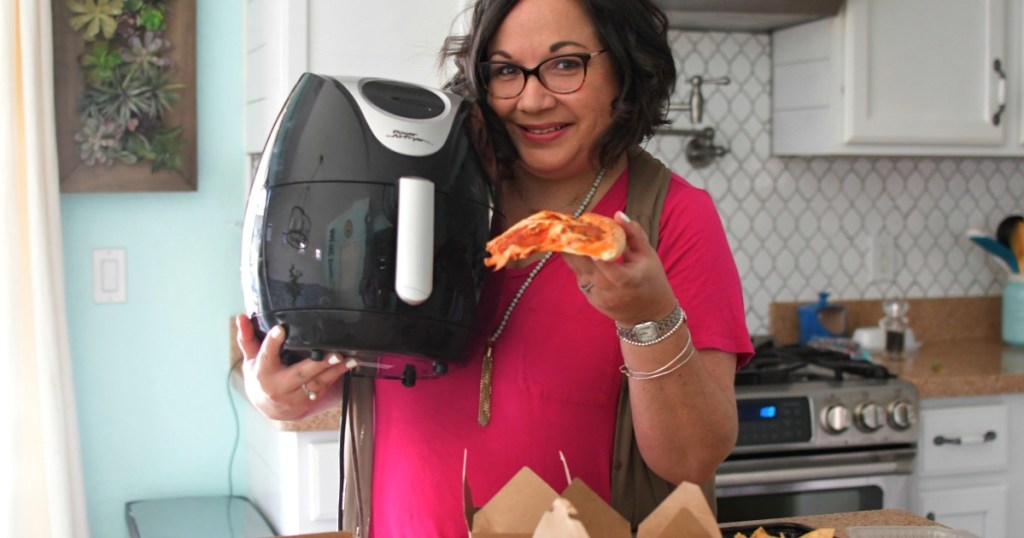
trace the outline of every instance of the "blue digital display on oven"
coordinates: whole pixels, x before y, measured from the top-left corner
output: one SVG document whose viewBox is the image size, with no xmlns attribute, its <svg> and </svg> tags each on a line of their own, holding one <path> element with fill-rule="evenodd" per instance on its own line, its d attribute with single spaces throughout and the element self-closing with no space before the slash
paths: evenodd
<svg viewBox="0 0 1024 538">
<path fill-rule="evenodd" d="M 739 418 L 741 422 L 754 421 L 771 420 L 776 418 L 778 414 L 778 408 L 775 404 L 769 403 L 750 403 L 740 402 L 738 407 L 739 413 Z"/>
<path fill-rule="evenodd" d="M 777 397 L 779 398 L 741 399 L 737 403 L 739 422 L 739 431 L 737 446 L 760 445 L 805 442 L 810 439 L 813 425 L 810 414 L 810 406 L 807 397 Z"/>
</svg>

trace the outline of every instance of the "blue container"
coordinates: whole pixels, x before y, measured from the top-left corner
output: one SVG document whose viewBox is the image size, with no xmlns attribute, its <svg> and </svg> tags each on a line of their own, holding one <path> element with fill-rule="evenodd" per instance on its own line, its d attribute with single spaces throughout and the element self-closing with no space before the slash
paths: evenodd
<svg viewBox="0 0 1024 538">
<path fill-rule="evenodd" d="M 846 310 L 844 306 L 828 303 L 828 292 L 819 292 L 819 303 L 802 305 L 798 307 L 799 325 L 799 341 L 801 345 L 805 345 L 813 339 L 818 338 L 832 338 L 844 336 L 846 329 Z"/>
<path fill-rule="evenodd" d="M 1005 343 L 1017 346 L 1024 346 L 1024 275 L 1011 274 L 1003 291 L 1002 312 L 1002 336 Z"/>
</svg>

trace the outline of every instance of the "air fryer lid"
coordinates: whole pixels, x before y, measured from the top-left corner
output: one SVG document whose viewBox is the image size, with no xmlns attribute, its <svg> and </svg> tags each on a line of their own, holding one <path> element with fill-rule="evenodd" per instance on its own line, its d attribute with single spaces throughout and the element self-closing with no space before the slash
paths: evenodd
<svg viewBox="0 0 1024 538">
<path fill-rule="evenodd" d="M 282 323 L 288 328 L 283 359 L 289 363 L 335 351 L 360 360 L 392 366 L 369 372 L 405 380 L 434 376 L 459 359 L 473 332 L 485 270 L 482 262 L 493 216 L 493 188 L 470 139 L 471 103 L 444 92 L 400 82 L 379 79 L 331 78 L 307 73 L 301 77 L 275 123 L 256 172 L 244 222 L 242 276 L 246 305 L 260 332 Z"/>
</svg>

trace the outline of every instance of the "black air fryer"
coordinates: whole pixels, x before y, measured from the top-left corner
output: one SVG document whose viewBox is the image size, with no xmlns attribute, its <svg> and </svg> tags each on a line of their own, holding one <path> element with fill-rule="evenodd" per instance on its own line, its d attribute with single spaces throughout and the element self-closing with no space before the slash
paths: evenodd
<svg viewBox="0 0 1024 538">
<path fill-rule="evenodd" d="M 392 80 L 322 76 L 306 73 L 300 78 L 275 122 L 255 174 L 245 216 L 242 249 L 242 281 L 246 307 L 259 333 L 281 323 L 288 329 L 282 357 L 289 365 L 306 357 L 317 359 L 334 350 L 362 362 L 358 372 L 399 379 L 411 386 L 417 377 L 432 377 L 445 371 L 449 363 L 459 361 L 472 331 L 485 272 L 483 258 L 493 215 L 493 186 L 470 138 L 471 102 L 442 91 Z"/>
</svg>

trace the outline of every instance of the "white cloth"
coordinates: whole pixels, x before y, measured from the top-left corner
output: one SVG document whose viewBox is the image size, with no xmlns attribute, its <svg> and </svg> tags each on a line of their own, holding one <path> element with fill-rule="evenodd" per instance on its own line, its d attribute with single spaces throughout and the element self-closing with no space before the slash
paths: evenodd
<svg viewBox="0 0 1024 538">
<path fill-rule="evenodd" d="M 0 258 L 0 442 L 0 514 L 0 536 L 88 537 L 88 529 L 66 317 L 54 111 L 51 11 L 50 0 L 5 0 L 0 10 L 0 244 L 4 250 Z"/>
</svg>

